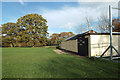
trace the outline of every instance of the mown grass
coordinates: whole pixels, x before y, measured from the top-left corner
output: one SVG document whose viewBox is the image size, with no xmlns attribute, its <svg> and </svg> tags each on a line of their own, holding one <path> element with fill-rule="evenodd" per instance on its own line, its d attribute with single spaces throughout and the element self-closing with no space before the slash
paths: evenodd
<svg viewBox="0 0 120 80">
<path fill-rule="evenodd" d="M 104 61 L 99 59 L 94 60 L 94 59 L 82 57 L 82 58 L 67 54 L 57 54 L 54 52 L 53 51 L 54 47 L 42 47 L 38 48 L 2 48 L 2 77 L 5 78 L 118 78 L 119 64 L 117 63 L 112 62 L 108 61 Z"/>
</svg>

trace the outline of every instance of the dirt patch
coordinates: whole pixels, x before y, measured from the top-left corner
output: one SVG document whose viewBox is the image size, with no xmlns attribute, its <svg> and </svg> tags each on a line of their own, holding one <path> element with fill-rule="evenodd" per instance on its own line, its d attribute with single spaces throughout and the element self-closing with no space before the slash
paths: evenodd
<svg viewBox="0 0 120 80">
<path fill-rule="evenodd" d="M 86 56 L 81 56 L 77 54 L 70 52 L 69 52 L 62 50 L 56 49 L 52 51 L 56 52 L 58 54 L 68 54 L 79 57 L 84 57 Z"/>
<path fill-rule="evenodd" d="M 55 49 L 57 50 L 52 50 L 58 54 L 67 54 L 61 50 Z"/>
</svg>

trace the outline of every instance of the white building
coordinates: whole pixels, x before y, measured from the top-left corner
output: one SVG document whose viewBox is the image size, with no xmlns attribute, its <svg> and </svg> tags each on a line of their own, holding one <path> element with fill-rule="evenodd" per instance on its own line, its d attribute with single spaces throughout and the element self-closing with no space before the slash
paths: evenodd
<svg viewBox="0 0 120 80">
<path fill-rule="evenodd" d="M 88 57 L 95 56 L 99 56 L 107 49 L 110 44 L 110 34 L 108 33 L 82 33 L 84 34 L 79 34 L 71 37 L 67 39 L 62 42 L 61 41 L 60 47 L 61 49 L 77 53 L 82 56 L 90 56 Z M 113 45 L 120 53 L 120 33 L 116 33 L 116 34 L 114 33 L 112 37 L 113 39 Z M 110 50 L 108 50 L 108 51 L 105 55 L 105 56 L 109 56 L 110 54 Z M 113 55 L 118 55 L 114 50 L 113 51 Z"/>
</svg>

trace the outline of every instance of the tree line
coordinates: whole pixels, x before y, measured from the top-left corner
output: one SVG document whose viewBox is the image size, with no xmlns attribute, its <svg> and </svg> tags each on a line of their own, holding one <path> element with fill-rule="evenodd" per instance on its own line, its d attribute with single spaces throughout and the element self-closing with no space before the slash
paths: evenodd
<svg viewBox="0 0 120 80">
<path fill-rule="evenodd" d="M 56 33 L 53 33 L 48 40 L 48 44 L 49 46 L 53 45 L 54 47 L 54 45 L 57 46 L 61 43 L 61 41 L 66 39 L 66 38 L 76 35 L 74 33 L 70 32 L 61 32 L 60 34 Z"/>
<path fill-rule="evenodd" d="M 10 23 L 12 22 L 8 23 L 2 24 L 0 28 L 1 28 L 0 30 L 2 34 L 2 46 L 5 47 L 36 47 L 50 45 L 55 45 L 62 40 L 68 37 L 73 35 L 73 33 L 71 32 L 64 32 L 60 34 L 55 33 L 50 36 L 50 38 L 48 37 L 49 35 L 48 30 L 47 21 L 46 19 L 41 16 L 43 15 L 33 14 L 28 14 L 24 16 L 19 18 L 16 23 Z"/>
<path fill-rule="evenodd" d="M 50 46 L 58 46 L 58 43 L 59 45 L 61 41 L 71 36 L 75 35 L 74 33 L 70 32 L 61 32 L 60 34 L 56 33 L 54 33 L 49 37 L 47 22 L 47 20 L 46 19 L 41 16 L 43 15 L 33 14 L 28 14 L 24 16 L 19 18 L 16 23 L 6 23 L 1 25 L 0 30 L 0 32 L 3 34 L 0 34 L 0 43 L 1 41 L 3 42 L 1 43 L 0 44 L 0 46 L 7 47 L 32 47 L 47 46 L 45 45 Z M 106 17 L 104 16 L 100 18 L 99 19 L 99 24 L 98 24 L 101 31 L 102 32 L 109 32 L 109 22 L 108 22 Z M 113 31 L 120 32 L 120 22 L 119 18 L 115 18 L 114 20 L 113 18 L 113 23 L 111 24 L 115 27 L 113 27 Z M 90 26 L 90 19 L 86 18 L 88 25 L 88 29 Z"/>
</svg>

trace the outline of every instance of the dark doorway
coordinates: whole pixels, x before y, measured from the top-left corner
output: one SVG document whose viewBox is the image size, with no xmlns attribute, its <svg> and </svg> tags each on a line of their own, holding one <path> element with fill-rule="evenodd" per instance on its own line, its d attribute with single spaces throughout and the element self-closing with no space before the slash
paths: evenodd
<svg viewBox="0 0 120 80">
<path fill-rule="evenodd" d="M 88 38 L 83 37 L 85 36 L 80 36 L 78 39 L 78 54 L 81 56 L 88 56 Z"/>
</svg>

